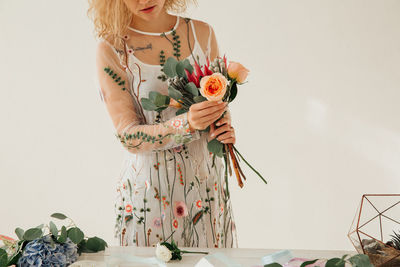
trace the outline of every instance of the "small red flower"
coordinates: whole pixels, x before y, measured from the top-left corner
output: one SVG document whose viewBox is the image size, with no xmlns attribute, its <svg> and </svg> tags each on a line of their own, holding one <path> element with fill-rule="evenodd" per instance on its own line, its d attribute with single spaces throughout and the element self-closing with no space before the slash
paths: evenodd
<svg viewBox="0 0 400 267">
<path fill-rule="evenodd" d="M 199 199 L 196 203 L 196 205 L 198 208 L 202 208 L 202 201 L 200 200 Z"/>
<path fill-rule="evenodd" d="M 125 210 L 126 212 L 131 213 L 133 208 L 132 209 L 132 205 L 128 204 L 127 206 L 126 204 Z"/>
<path fill-rule="evenodd" d="M 173 221 L 173 226 L 176 230 L 178 227 L 178 222 L 175 218 Z"/>
</svg>

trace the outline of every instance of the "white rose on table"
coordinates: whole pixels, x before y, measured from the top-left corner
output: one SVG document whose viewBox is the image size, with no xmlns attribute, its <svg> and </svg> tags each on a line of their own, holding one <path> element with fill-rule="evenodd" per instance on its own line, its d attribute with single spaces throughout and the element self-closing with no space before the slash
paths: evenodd
<svg viewBox="0 0 400 267">
<path fill-rule="evenodd" d="M 156 250 L 156 254 L 157 258 L 163 261 L 163 262 L 167 262 L 172 259 L 172 254 L 170 250 L 165 246 L 164 245 L 160 245 L 160 243 L 157 243 Z"/>
</svg>

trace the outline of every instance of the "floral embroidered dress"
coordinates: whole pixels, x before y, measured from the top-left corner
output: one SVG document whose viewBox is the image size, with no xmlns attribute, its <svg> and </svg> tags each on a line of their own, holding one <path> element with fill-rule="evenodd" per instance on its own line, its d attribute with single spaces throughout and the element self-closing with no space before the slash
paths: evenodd
<svg viewBox="0 0 400 267">
<path fill-rule="evenodd" d="M 163 64 L 168 56 L 173 56 L 182 61 L 181 52 L 193 64 L 195 59 L 201 64 L 206 64 L 206 58 L 210 56 L 213 33 L 212 27 L 202 21 L 195 21 L 201 31 L 207 30 L 208 40 L 199 40 L 196 34 L 195 23 L 190 19 L 177 16 L 172 30 L 162 33 L 145 32 L 129 27 L 129 32 L 123 37 L 124 49 L 118 49 L 104 39 L 99 40 L 96 56 L 96 64 L 101 98 L 106 107 L 116 131 L 116 136 L 122 143 L 126 156 L 116 189 L 117 195 L 115 206 L 116 216 L 115 235 L 121 246 L 154 246 L 158 242 L 174 240 L 179 246 L 194 247 L 238 247 L 235 224 L 230 199 L 225 192 L 224 164 L 220 158 L 216 157 L 213 165 L 213 158 L 207 149 L 206 133 L 198 131 L 189 131 L 187 113 L 176 115 L 177 109 L 171 106 L 161 112 L 142 110 L 140 99 L 149 96 L 149 92 L 156 91 L 168 95 L 168 83 L 160 77 Z"/>
</svg>

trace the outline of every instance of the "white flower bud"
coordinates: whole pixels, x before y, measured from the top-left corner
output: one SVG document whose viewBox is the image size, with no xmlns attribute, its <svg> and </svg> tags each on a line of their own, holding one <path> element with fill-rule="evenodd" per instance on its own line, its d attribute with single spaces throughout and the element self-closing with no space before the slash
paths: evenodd
<svg viewBox="0 0 400 267">
<path fill-rule="evenodd" d="M 157 243 L 156 251 L 156 255 L 158 259 L 162 260 L 163 262 L 167 262 L 172 259 L 172 254 L 170 250 L 165 246 L 164 245 L 160 245 L 160 243 Z"/>
</svg>

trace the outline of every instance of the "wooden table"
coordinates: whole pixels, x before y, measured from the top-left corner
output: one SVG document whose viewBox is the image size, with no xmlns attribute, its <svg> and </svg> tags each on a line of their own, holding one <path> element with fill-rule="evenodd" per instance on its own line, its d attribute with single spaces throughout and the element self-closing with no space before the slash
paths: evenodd
<svg viewBox="0 0 400 267">
<path fill-rule="evenodd" d="M 264 249 L 242 248 L 203 248 L 189 247 L 191 248 L 180 247 L 181 250 L 196 251 L 208 251 L 210 254 L 220 252 L 224 253 L 226 255 L 242 266 L 261 266 L 261 258 L 275 252 L 280 251 L 280 249 Z M 118 247 L 116 246 L 107 248 L 106 251 L 92 254 L 82 254 L 79 259 L 79 261 L 84 260 L 96 261 L 97 262 L 95 266 L 101 267 L 106 266 L 105 259 L 117 254 L 122 255 L 132 255 L 142 257 L 155 257 L 155 247 Z M 314 250 L 290 250 L 294 257 L 298 257 L 311 259 L 320 258 L 327 258 L 340 257 L 346 254 L 355 255 L 356 251 Z M 171 261 L 167 263 L 167 266 L 195 266 L 200 259 L 206 255 L 203 254 L 184 254 L 182 261 Z M 129 263 L 117 264 L 117 266 L 144 266 L 152 266 L 147 264 Z M 223 264 L 219 266 L 227 266 Z"/>
</svg>

